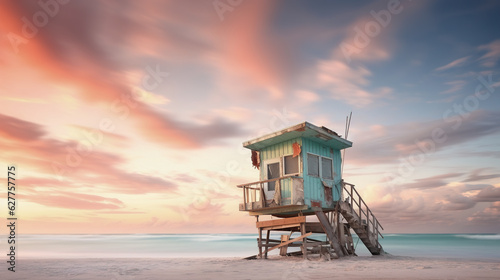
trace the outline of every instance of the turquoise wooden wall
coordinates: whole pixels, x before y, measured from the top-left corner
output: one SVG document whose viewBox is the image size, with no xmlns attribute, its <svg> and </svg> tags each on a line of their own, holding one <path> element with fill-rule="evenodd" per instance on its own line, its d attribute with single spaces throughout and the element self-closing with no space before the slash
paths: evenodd
<svg viewBox="0 0 500 280">
<path fill-rule="evenodd" d="M 321 201 L 322 207 L 327 207 L 324 192 L 324 187 L 321 181 L 323 179 L 328 185 L 334 186 L 332 190 L 333 200 L 335 201 L 340 199 L 340 188 L 339 184 L 341 179 L 341 155 L 339 150 L 336 150 L 314 141 L 310 139 L 303 139 L 302 149 L 304 177 L 304 196 L 305 204 L 311 205 L 311 200 Z M 334 179 L 330 180 L 313 176 L 307 175 L 308 166 L 307 163 L 307 153 L 311 153 L 317 155 L 333 159 Z"/>
<path fill-rule="evenodd" d="M 326 146 L 320 143 L 307 138 L 297 138 L 280 143 L 275 144 L 265 148 L 260 151 L 261 162 L 260 169 L 260 180 L 266 180 L 266 167 L 263 162 L 272 159 L 280 158 L 280 173 L 284 175 L 283 168 L 283 156 L 294 154 L 292 146 L 296 141 L 301 147 L 301 155 L 299 161 L 301 175 L 304 179 L 304 200 L 305 204 L 311 206 L 311 200 L 320 201 L 323 207 L 328 207 L 325 200 L 324 187 L 322 183 L 321 178 L 307 175 L 307 152 L 324 157 L 333 158 L 334 180 L 322 179 L 334 188 L 332 189 L 333 201 L 340 200 L 341 162 L 341 152 Z M 287 205 L 291 196 L 291 180 L 287 179 L 282 182 L 282 189 L 283 204 Z"/>
</svg>

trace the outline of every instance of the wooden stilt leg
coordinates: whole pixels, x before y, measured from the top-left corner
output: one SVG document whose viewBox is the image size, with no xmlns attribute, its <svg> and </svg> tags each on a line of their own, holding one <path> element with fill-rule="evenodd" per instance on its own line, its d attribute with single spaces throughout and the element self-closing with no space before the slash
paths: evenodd
<svg viewBox="0 0 500 280">
<path fill-rule="evenodd" d="M 259 258 L 262 258 L 262 230 L 263 229 L 259 228 L 259 237 L 258 241 L 259 253 Z"/>
<path fill-rule="evenodd" d="M 304 259 L 307 259 L 307 245 L 306 247 L 307 242 L 307 238 L 305 237 L 304 237 L 302 245 L 302 251 Z M 305 223 L 301 223 L 300 227 L 301 231 L 301 235 L 305 235 L 306 233 Z"/>
<path fill-rule="evenodd" d="M 272 230 L 267 230 L 266 240 L 265 249 L 266 249 L 264 258 L 267 259 L 268 251 L 268 247 L 270 235 L 270 231 Z"/>
<path fill-rule="evenodd" d="M 259 233 L 258 242 L 258 248 L 259 252 L 258 257 L 261 258 L 262 258 L 262 229 L 260 228 L 258 228 Z M 256 219 L 256 223 L 260 222 L 259 221 L 259 217 L 257 214 Z"/>
</svg>

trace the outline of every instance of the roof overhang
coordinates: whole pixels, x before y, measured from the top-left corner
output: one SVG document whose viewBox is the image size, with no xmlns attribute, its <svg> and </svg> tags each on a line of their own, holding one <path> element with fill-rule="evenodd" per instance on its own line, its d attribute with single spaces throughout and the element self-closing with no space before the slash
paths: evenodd
<svg viewBox="0 0 500 280">
<path fill-rule="evenodd" d="M 352 147 L 352 142 L 340 137 L 336 132 L 324 127 L 319 127 L 307 122 L 298 124 L 273 133 L 268 134 L 243 143 L 243 146 L 249 149 L 258 151 L 272 145 L 296 138 L 307 138 L 324 145 L 333 148 L 340 150 L 347 148 Z"/>
</svg>

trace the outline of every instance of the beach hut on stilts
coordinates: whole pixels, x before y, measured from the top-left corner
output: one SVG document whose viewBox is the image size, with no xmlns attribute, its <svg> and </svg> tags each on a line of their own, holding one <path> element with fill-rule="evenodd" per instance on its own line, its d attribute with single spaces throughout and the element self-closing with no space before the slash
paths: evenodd
<svg viewBox="0 0 500 280">
<path fill-rule="evenodd" d="M 305 258 L 312 255 L 317 255 L 328 258 L 337 258 L 356 254 L 351 229 L 374 256 L 383 253 L 383 249 L 379 242 L 383 228 L 353 185 L 344 181 L 341 172 L 342 160 L 341 151 L 352 146 L 351 142 L 326 127 L 319 127 L 307 122 L 304 122 L 293 126 L 243 143 L 243 146 L 252 151 L 252 165 L 260 170 L 259 181 L 238 185 L 243 191 L 243 202 L 239 206 L 239 211 L 245 211 L 256 218 L 256 227 L 259 233 L 257 258 L 267 258 L 268 252 L 279 248 L 281 255 L 301 255 Z M 279 240 L 270 238 L 272 230 L 281 233 Z M 301 249 L 293 251 L 293 246 Z M 300 235 L 294 238 L 293 233 Z M 272 219 L 262 219 L 266 216 Z"/>
</svg>

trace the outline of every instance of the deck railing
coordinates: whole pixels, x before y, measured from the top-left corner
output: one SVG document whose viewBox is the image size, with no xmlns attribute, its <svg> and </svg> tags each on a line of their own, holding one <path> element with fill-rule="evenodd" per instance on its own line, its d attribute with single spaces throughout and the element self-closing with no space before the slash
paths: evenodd
<svg viewBox="0 0 500 280">
<path fill-rule="evenodd" d="M 303 205 L 303 179 L 296 174 L 294 174 L 272 179 L 259 181 L 238 185 L 236 186 L 243 189 L 243 203 L 240 207 L 240 210 L 244 211 L 276 206 L 293 205 Z M 270 182 L 275 182 L 275 195 L 272 197 L 266 197 L 264 189 Z"/>
<path fill-rule="evenodd" d="M 350 203 L 353 213 L 357 214 L 359 218 L 360 223 L 366 222 L 366 227 L 368 232 L 373 234 L 376 238 L 378 244 L 378 236 L 384 238 L 380 231 L 384 229 L 382 226 L 354 187 L 354 185 L 346 182 L 342 182 L 343 189 L 342 198 L 344 201 Z"/>
</svg>

